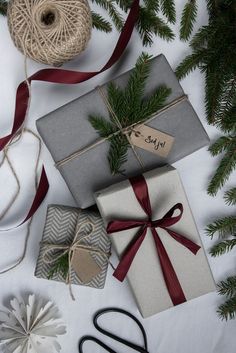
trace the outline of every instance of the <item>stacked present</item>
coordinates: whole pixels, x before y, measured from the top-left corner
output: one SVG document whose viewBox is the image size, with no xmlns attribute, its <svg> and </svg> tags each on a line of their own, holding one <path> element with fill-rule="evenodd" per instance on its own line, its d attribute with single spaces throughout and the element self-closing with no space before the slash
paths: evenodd
<svg viewBox="0 0 236 353">
<path fill-rule="evenodd" d="M 50 278 L 100 288 L 104 286 L 110 250 L 110 238 L 120 261 L 114 275 L 121 282 L 127 277 L 142 315 L 146 317 L 214 290 L 215 285 L 187 199 L 177 171 L 166 164 L 176 161 L 208 144 L 210 140 L 163 54 L 151 60 L 147 55 L 143 54 L 139 59 L 134 69 L 42 118 L 37 121 L 37 127 L 78 205 L 80 209 L 57 206 L 49 207 L 36 273 L 37 277 Z M 101 216 L 85 209 L 96 201 Z M 66 260 L 66 272 L 62 270 Z"/>
</svg>

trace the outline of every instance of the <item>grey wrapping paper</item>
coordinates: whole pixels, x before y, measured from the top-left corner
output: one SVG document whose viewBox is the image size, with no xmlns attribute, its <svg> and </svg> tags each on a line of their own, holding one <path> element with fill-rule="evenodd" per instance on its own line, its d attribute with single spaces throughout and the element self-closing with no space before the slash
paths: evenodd
<svg viewBox="0 0 236 353">
<path fill-rule="evenodd" d="M 176 203 L 183 203 L 184 211 L 181 220 L 170 228 L 188 238 L 202 247 L 195 256 L 187 249 L 175 240 L 163 229 L 157 228 L 157 231 L 163 243 L 177 275 L 186 298 L 188 300 L 195 298 L 207 293 L 215 290 L 215 285 L 194 219 L 180 179 L 176 170 L 169 166 L 164 166 L 144 174 L 148 187 L 154 220 L 162 218 Z M 173 306 L 172 302 L 165 283 L 153 237 L 149 228 L 145 239 L 135 257 L 127 276 L 129 283 L 137 302 L 138 306 L 143 317 L 148 317 L 169 308 Z M 147 217 L 137 200 L 130 183 L 126 180 L 95 194 L 98 207 L 106 225 L 112 220 L 117 219 L 146 219 Z M 120 258 L 127 246 L 137 233 L 138 228 L 115 233 L 111 235 L 112 244 Z"/>
<path fill-rule="evenodd" d="M 96 88 L 94 90 L 75 100 L 42 118 L 37 121 L 37 127 L 40 134 L 52 155 L 55 162 L 59 162 L 70 154 L 83 148 L 89 144 L 93 144 L 99 137 L 95 130 L 88 120 L 90 114 L 100 115 L 109 119 L 109 114 L 105 105 Z M 95 191 L 99 190 L 140 172 L 140 165 L 130 148 L 128 155 L 128 160 L 124 166 L 125 174 L 121 175 L 112 176 L 110 170 L 107 158 L 109 147 L 109 141 L 104 143 L 67 163 L 59 169 L 67 184 L 79 207 L 85 208 L 95 203 L 93 195 Z M 189 101 L 185 100 L 179 104 L 160 115 L 149 123 L 147 125 L 166 133 L 175 137 L 174 144 L 170 153 L 166 159 L 139 148 L 136 149 L 143 162 L 145 171 L 149 170 L 155 167 L 174 162 L 190 154 L 209 143 L 209 139 L 201 123 Z M 167 101 L 169 103 L 183 95 L 184 93 L 175 75 L 163 54 L 152 59 L 151 68 L 151 72 L 146 84 L 146 96 L 150 95 L 158 85 L 164 84 L 173 90 Z M 123 88 L 127 82 L 130 72 L 127 72 L 113 81 Z M 106 84 L 102 86 L 106 92 Z"/>
<path fill-rule="evenodd" d="M 43 261 L 43 255 L 46 248 L 45 244 L 66 244 L 70 245 L 73 242 L 77 229 L 86 222 L 91 222 L 95 225 L 95 230 L 88 239 L 84 240 L 84 244 L 92 246 L 108 254 L 110 253 L 111 244 L 104 227 L 103 222 L 98 212 L 81 210 L 77 208 L 67 206 L 55 205 L 50 205 L 48 208 L 47 216 L 42 238 L 40 250 L 35 272 L 35 277 L 47 279 L 53 264 L 48 264 Z M 92 256 L 101 269 L 101 272 L 88 283 L 83 283 L 78 277 L 74 271 L 72 271 L 72 283 L 74 284 L 85 285 L 96 288 L 103 288 L 105 284 L 108 264 L 108 260 L 103 256 L 99 254 L 92 254 Z M 51 280 L 55 280 L 65 282 L 65 280 L 61 274 L 54 274 Z M 83 236 L 84 229 L 82 228 L 81 236 Z M 89 231 L 88 227 L 84 230 Z"/>
</svg>

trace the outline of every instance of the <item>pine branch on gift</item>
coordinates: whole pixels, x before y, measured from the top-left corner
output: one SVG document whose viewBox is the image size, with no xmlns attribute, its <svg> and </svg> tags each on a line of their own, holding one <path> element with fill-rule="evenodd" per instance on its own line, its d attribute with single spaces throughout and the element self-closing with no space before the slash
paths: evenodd
<svg viewBox="0 0 236 353">
<path fill-rule="evenodd" d="M 123 90 L 112 82 L 108 85 L 107 92 L 107 98 L 113 113 L 109 112 L 110 121 L 100 116 L 90 115 L 89 119 L 91 124 L 101 137 L 102 138 L 109 138 L 110 146 L 108 157 L 109 166 L 112 174 L 123 173 L 122 166 L 126 161 L 129 145 L 127 137 L 119 132 L 117 121 L 122 128 L 130 127 L 132 124 L 144 122 L 153 114 L 162 108 L 165 104 L 167 99 L 172 90 L 164 86 L 157 87 L 152 96 L 145 100 L 144 96 L 145 84 L 150 72 L 150 62 L 151 56 L 143 52 L 137 61 L 136 65 L 129 78 L 127 85 Z M 118 134 L 110 137 L 110 135 L 115 133 L 118 132 Z"/>
<path fill-rule="evenodd" d="M 197 4 L 196 0 L 188 0 L 184 7 L 182 14 L 180 32 L 180 39 L 187 41 L 190 37 L 192 33 L 194 24 L 196 20 L 197 14 Z"/>
<path fill-rule="evenodd" d="M 0 14 L 4 16 L 6 16 L 7 12 L 7 1 L 3 0 L 0 0 Z"/>
<path fill-rule="evenodd" d="M 48 279 L 52 279 L 55 274 L 61 274 L 64 279 L 66 280 L 69 270 L 69 264 L 68 251 L 67 253 L 60 256 L 52 267 L 48 274 Z"/>
</svg>

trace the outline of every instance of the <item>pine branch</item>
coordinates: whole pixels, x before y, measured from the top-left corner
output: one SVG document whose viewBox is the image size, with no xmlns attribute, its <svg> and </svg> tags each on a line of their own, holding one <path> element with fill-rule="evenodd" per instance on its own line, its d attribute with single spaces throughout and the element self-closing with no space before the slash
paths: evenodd
<svg viewBox="0 0 236 353">
<path fill-rule="evenodd" d="M 236 139 L 234 138 L 229 146 L 226 151 L 224 156 L 221 160 L 217 169 L 214 175 L 211 180 L 207 190 L 210 195 L 214 196 L 221 187 L 223 187 L 226 182 L 236 167 Z"/>
<path fill-rule="evenodd" d="M 225 192 L 224 199 L 226 203 L 226 204 L 231 205 L 236 205 L 236 187 L 234 188 L 233 188 Z"/>
<path fill-rule="evenodd" d="M 193 26 L 196 20 L 197 14 L 197 5 L 196 0 L 188 0 L 188 1 L 184 7 L 181 20 L 180 35 L 180 39 L 185 40 L 185 41 L 189 39 L 193 30 Z"/>
<path fill-rule="evenodd" d="M 176 21 L 176 14 L 175 5 L 173 0 L 160 0 L 160 3 L 162 12 L 166 17 L 170 23 L 174 24 Z"/>
<path fill-rule="evenodd" d="M 127 140 L 125 136 L 121 135 L 112 138 L 110 142 L 110 147 L 108 155 L 108 160 L 112 174 L 113 175 L 120 173 L 122 174 L 125 171 L 121 169 L 121 168 L 123 164 L 127 161 L 127 157 L 128 147 L 129 145 Z"/>
<path fill-rule="evenodd" d="M 149 99 L 145 100 L 143 100 L 142 105 L 140 110 L 140 114 L 144 121 L 153 114 L 163 108 L 167 99 L 170 95 L 171 93 L 171 89 L 166 87 L 167 86 L 159 86 L 157 89 Z"/>
<path fill-rule="evenodd" d="M 217 232 L 220 238 L 224 238 L 227 236 L 236 234 L 236 217 L 234 216 L 228 216 L 221 219 L 217 220 L 211 224 L 208 225 L 206 229 L 206 234 L 212 238 L 214 238 L 213 237 Z"/>
<path fill-rule="evenodd" d="M 151 58 L 148 54 L 142 53 L 130 75 L 126 85 L 123 89 L 113 82 L 110 82 L 107 87 L 107 97 L 110 107 L 108 107 L 110 121 L 100 116 L 93 115 L 89 117 L 90 122 L 99 134 L 103 138 L 115 133 L 115 132 L 119 132 L 120 128 L 127 128 L 134 124 L 142 121 L 144 122 L 166 104 L 166 101 L 172 91 L 164 86 L 160 86 L 155 89 L 154 93 L 147 98 L 144 97 L 146 81 L 150 73 L 151 63 Z M 108 155 L 108 160 L 112 174 L 123 173 L 122 166 L 127 160 L 127 156 L 129 145 L 128 138 L 124 135 L 120 133 L 109 137 L 110 148 Z"/>
<path fill-rule="evenodd" d="M 216 156 L 216 155 L 220 154 L 229 149 L 229 148 L 232 144 L 232 138 L 228 136 L 223 136 L 219 138 L 218 138 L 208 149 L 212 156 Z"/>
<path fill-rule="evenodd" d="M 199 50 L 187 56 L 177 67 L 175 72 L 178 79 L 180 80 L 187 76 L 191 71 L 193 71 L 202 64 L 205 53 L 204 50 Z"/>
<path fill-rule="evenodd" d="M 3 0 L 0 0 L 0 14 L 4 16 L 8 15 L 7 14 L 7 9 L 8 5 L 7 1 Z"/>
<path fill-rule="evenodd" d="M 217 312 L 222 320 L 224 319 L 226 320 L 230 319 L 234 319 L 236 316 L 236 296 L 233 297 L 227 300 L 224 304 L 220 305 L 217 311 Z"/>
<path fill-rule="evenodd" d="M 218 291 L 220 295 L 226 295 L 227 297 L 231 297 L 235 295 L 236 295 L 236 276 L 230 276 L 232 277 L 228 277 L 225 281 L 221 281 L 219 285 L 218 283 Z"/>
<path fill-rule="evenodd" d="M 236 245 L 236 239 L 230 239 L 219 243 L 212 247 L 210 251 L 211 256 L 215 257 L 218 256 L 222 255 L 232 250 Z"/>
<path fill-rule="evenodd" d="M 52 279 L 55 274 L 63 275 L 61 276 L 65 279 L 66 279 L 68 274 L 69 268 L 69 262 L 68 253 L 65 254 L 59 257 L 55 263 L 52 267 L 48 274 L 48 279 Z"/>
<path fill-rule="evenodd" d="M 92 19 L 93 27 L 97 29 L 98 30 L 103 31 L 107 33 L 112 31 L 112 25 L 100 15 L 92 11 Z"/>
<path fill-rule="evenodd" d="M 90 115 L 89 118 L 89 120 L 91 124 L 94 128 L 100 135 L 103 138 L 108 136 L 116 131 L 115 126 L 110 122 L 106 120 L 102 117 L 98 116 L 94 116 Z"/>
<path fill-rule="evenodd" d="M 106 0 L 90 0 L 94 3 L 95 3 L 107 11 L 110 17 L 118 31 L 121 31 L 122 27 L 123 27 L 124 21 L 122 16 L 117 9 L 116 5 L 114 4 L 117 3 L 113 0 L 108 1 Z"/>
</svg>

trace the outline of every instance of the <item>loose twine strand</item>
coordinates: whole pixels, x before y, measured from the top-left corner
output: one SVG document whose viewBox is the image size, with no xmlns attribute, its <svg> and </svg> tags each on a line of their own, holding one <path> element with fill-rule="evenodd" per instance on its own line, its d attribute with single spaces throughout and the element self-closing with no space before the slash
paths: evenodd
<svg viewBox="0 0 236 353">
<path fill-rule="evenodd" d="M 42 145 L 41 141 L 38 135 L 31 130 L 25 127 L 25 123 L 26 123 L 29 111 L 31 99 L 31 86 L 28 79 L 27 64 L 27 59 L 25 56 L 24 65 L 25 77 L 26 77 L 25 81 L 28 87 L 29 93 L 29 97 L 27 109 L 26 114 L 26 118 L 20 129 L 16 133 L 5 147 L 3 150 L 3 156 L 2 160 L 0 164 L 0 168 L 3 166 L 5 161 L 6 161 L 14 178 L 16 182 L 17 188 L 15 192 L 7 205 L 0 214 L 0 221 L 4 219 L 11 209 L 15 203 L 20 193 L 21 189 L 19 178 L 11 160 L 9 157 L 9 151 L 11 147 L 20 141 L 24 133 L 28 133 L 37 139 L 38 143 L 38 151 L 34 170 L 35 180 L 35 190 L 37 190 L 38 182 L 38 170 L 40 158 L 41 153 Z M 34 217 L 31 217 L 27 224 L 26 236 L 25 237 L 22 255 L 16 260 L 14 264 L 9 266 L 4 269 L 0 271 L 0 275 L 6 273 L 14 269 L 20 265 L 24 261 L 26 254 L 32 221 Z M 5 230 L 1 230 L 0 232 L 4 232 L 12 229 L 7 229 Z"/>
<path fill-rule="evenodd" d="M 106 96 L 101 87 L 97 87 L 99 93 L 103 100 L 108 110 L 112 115 L 118 129 L 116 132 L 112 133 L 105 137 L 101 138 L 85 147 L 74 152 L 61 160 L 56 162 L 55 165 L 58 169 L 69 162 L 79 157 L 107 141 L 116 136 L 121 134 L 125 136 L 132 148 L 133 153 L 143 169 L 143 163 L 132 142 L 130 138 L 130 133 L 134 131 L 137 126 L 141 124 L 148 123 L 155 119 L 159 116 L 164 112 L 176 106 L 182 102 L 188 99 L 188 95 L 183 95 L 177 98 L 168 104 L 157 112 L 153 114 L 146 120 L 141 119 L 141 120 L 132 124 L 127 127 L 123 128 L 117 116 L 113 110 Z"/>
<path fill-rule="evenodd" d="M 83 242 L 91 237 L 90 236 L 94 233 L 96 226 L 90 221 L 86 221 L 81 223 L 77 230 L 73 241 L 70 245 L 66 244 L 54 244 L 42 242 L 41 245 L 45 247 L 43 254 L 43 262 L 50 265 L 58 261 L 62 257 L 68 253 L 68 272 L 66 280 L 66 284 L 68 285 L 70 295 L 73 301 L 75 301 L 75 298 L 73 294 L 72 287 L 72 274 L 73 268 L 72 263 L 72 259 L 75 251 L 81 249 L 92 254 L 98 254 L 103 256 L 108 262 L 111 254 L 93 246 L 87 245 Z M 91 226 L 91 230 L 85 235 L 81 237 L 80 234 L 82 228 L 87 225 Z M 53 256 L 51 259 L 49 256 L 54 250 L 63 250 L 63 252 L 57 256 Z M 82 284 L 88 284 L 88 282 Z"/>
<path fill-rule="evenodd" d="M 38 62 L 50 65 L 59 66 L 80 54 L 86 47 L 91 36 L 92 22 L 92 18 L 90 8 L 87 0 L 11 0 L 8 7 L 8 24 L 10 33 L 14 43 L 21 52 L 28 57 Z"/>
</svg>

